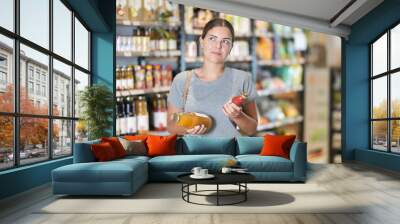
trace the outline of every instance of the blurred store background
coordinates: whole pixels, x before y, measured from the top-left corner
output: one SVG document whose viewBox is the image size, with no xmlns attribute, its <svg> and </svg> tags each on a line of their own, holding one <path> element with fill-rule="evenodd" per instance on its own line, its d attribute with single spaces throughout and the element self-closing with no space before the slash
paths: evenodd
<svg viewBox="0 0 400 224">
<path fill-rule="evenodd" d="M 202 60 L 198 42 L 203 26 L 214 17 L 224 18 L 231 22 L 236 32 L 234 46 L 228 60 L 228 66 L 250 71 L 258 91 L 257 107 L 259 115 L 258 136 L 268 133 L 287 134 L 296 134 L 297 139 L 308 142 L 308 161 L 318 163 L 341 163 L 340 151 L 341 145 L 341 69 L 341 38 L 296 28 L 197 8 L 174 4 L 165 0 L 117 0 L 117 9 L 116 63 L 117 115 L 116 126 L 118 135 L 141 133 L 149 133 L 166 134 L 167 95 L 174 76 L 179 72 L 201 66 Z"/>
</svg>

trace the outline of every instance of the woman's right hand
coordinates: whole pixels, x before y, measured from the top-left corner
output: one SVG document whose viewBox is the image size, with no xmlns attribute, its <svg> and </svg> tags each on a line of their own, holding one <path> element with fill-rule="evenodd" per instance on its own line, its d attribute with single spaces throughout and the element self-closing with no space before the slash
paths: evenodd
<svg viewBox="0 0 400 224">
<path fill-rule="evenodd" d="M 201 124 L 203 125 L 198 125 L 190 129 L 187 129 L 186 132 L 187 134 L 198 135 L 204 135 L 202 134 L 206 133 L 207 129 L 208 128 L 204 126 L 206 125 Z"/>
</svg>

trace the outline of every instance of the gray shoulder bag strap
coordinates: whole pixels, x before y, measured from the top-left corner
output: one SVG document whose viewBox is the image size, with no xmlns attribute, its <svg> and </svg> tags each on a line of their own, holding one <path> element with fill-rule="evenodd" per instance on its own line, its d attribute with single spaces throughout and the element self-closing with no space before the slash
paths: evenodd
<svg viewBox="0 0 400 224">
<path fill-rule="evenodd" d="M 187 99 L 187 98 L 189 91 L 190 84 L 193 73 L 193 70 L 189 71 L 186 77 L 184 88 L 183 94 L 182 97 L 183 106 L 182 110 L 185 111 L 185 107 Z"/>
</svg>

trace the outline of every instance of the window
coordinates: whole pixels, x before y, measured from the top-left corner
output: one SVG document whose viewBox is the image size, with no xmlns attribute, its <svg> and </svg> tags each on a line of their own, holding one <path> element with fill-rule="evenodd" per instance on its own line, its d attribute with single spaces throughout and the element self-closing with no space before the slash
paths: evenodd
<svg viewBox="0 0 400 224">
<path fill-rule="evenodd" d="M 371 59 L 371 74 L 370 78 L 371 86 L 371 149 L 395 153 L 400 153 L 400 89 L 397 87 L 400 86 L 400 23 L 396 26 L 388 30 L 370 45 Z"/>
<path fill-rule="evenodd" d="M 7 67 L 7 57 L 4 55 L 0 55 L 0 67 L 5 68 Z"/>
<path fill-rule="evenodd" d="M 89 33 L 79 20 L 75 18 L 75 60 L 76 64 L 77 64 L 86 69 L 89 69 Z"/>
<path fill-rule="evenodd" d="M 5 86 L 7 83 L 7 74 L 4 72 L 0 70 L 0 84 Z"/>
<path fill-rule="evenodd" d="M 34 73 L 33 68 L 34 67 L 30 66 L 29 67 L 28 75 L 30 80 L 33 80 L 34 78 Z"/>
<path fill-rule="evenodd" d="M 54 52 L 63 57 L 71 61 L 71 55 L 72 41 L 71 43 L 72 35 L 71 37 L 72 29 L 72 25 L 71 21 L 72 17 L 72 12 L 59 0 L 53 0 L 53 13 L 54 17 L 53 19 L 54 27 L 53 31 L 54 41 Z"/>
<path fill-rule="evenodd" d="M 10 61 L 6 62 L 6 59 L 10 59 L 13 58 L 14 45 L 13 40 L 0 33 L 0 46 L 2 46 L 0 49 L 0 57 L 1 59 L 0 72 L 2 75 L 2 80 L 6 80 L 6 84 L 0 85 L 0 112 L 12 113 L 14 110 L 14 77 L 13 79 L 14 74 Z M 4 15 L 1 15 L 3 12 L 3 8 L 0 9 L 0 22 Z M 2 148 L 2 144 L 0 142 L 0 148 Z M 2 2 L 0 5 L 4 3 Z M 2 137 L 0 134 L 0 138 Z M 1 160 L 0 163 L 1 165 Z"/>
<path fill-rule="evenodd" d="M 14 18 L 14 12 L 13 8 L 14 8 L 13 4 L 14 0 L 1 0 L 0 3 L 0 26 L 11 31 L 15 30 L 14 29 L 13 16 Z"/>
<path fill-rule="evenodd" d="M 72 155 L 77 129 L 82 140 L 87 138 L 85 127 L 77 127 L 80 113 L 74 113 L 74 106 L 79 98 L 77 94 L 83 86 L 88 86 L 91 74 L 90 67 L 90 32 L 71 8 L 66 1 L 58 0 L 0 0 L 0 26 L 8 30 L 0 29 L 0 154 L 0 170 L 10 169 L 29 164 L 41 162 L 65 156 Z M 19 88 L 15 88 L 15 76 L 18 81 Z M 8 86 L 2 90 L 1 86 L 4 82 Z M 76 91 L 72 86 L 79 87 Z M 14 134 L 14 129 L 20 130 Z M 19 71 L 16 75 L 13 70 Z M 14 25 L 14 21 L 20 22 Z M 20 58 L 16 62 L 14 58 Z M 73 59 L 72 55 L 77 55 Z"/>
<path fill-rule="evenodd" d="M 28 92 L 29 94 L 33 94 L 34 92 L 34 83 L 31 81 L 29 81 L 28 84 Z"/>
<path fill-rule="evenodd" d="M 72 104 L 72 90 L 70 89 L 65 89 L 64 87 L 65 83 L 69 83 L 71 86 L 72 82 L 72 70 L 71 66 L 69 66 L 55 59 L 53 61 L 54 66 L 53 77 L 54 81 L 53 82 L 53 89 L 54 93 L 53 98 L 53 104 L 57 104 L 59 103 L 58 98 L 60 93 L 60 99 L 63 104 L 64 102 L 64 96 L 69 96 L 69 100 L 70 100 L 69 104 Z M 68 109 L 64 112 L 66 113 L 61 113 L 63 117 L 64 116 L 72 117 L 72 108 L 66 108 Z M 58 108 L 57 110 L 53 110 L 53 114 L 60 114 L 60 112 Z"/>
<path fill-rule="evenodd" d="M 42 85 L 42 96 L 46 97 L 46 86 Z"/>
<path fill-rule="evenodd" d="M 36 72 L 36 76 L 35 76 L 37 81 L 40 81 L 40 71 L 37 67 Z"/>
<path fill-rule="evenodd" d="M 40 94 L 40 84 L 36 84 L 36 95 L 39 96 Z"/>
<path fill-rule="evenodd" d="M 43 47 L 47 49 L 49 48 L 49 13 L 44 13 L 49 11 L 49 0 L 34 0 L 36 1 L 28 0 L 20 0 L 20 32 L 22 36 Z"/>
<path fill-rule="evenodd" d="M 7 81 L 7 56 L 3 54 L 0 54 L 0 91 L 4 92 L 6 91 Z"/>
</svg>

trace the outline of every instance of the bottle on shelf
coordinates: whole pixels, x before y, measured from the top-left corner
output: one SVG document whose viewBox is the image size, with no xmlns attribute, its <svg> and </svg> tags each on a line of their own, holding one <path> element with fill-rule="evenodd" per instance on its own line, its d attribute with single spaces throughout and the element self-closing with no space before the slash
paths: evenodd
<svg viewBox="0 0 400 224">
<path fill-rule="evenodd" d="M 129 23 L 129 7 L 127 3 L 127 0 L 117 0 L 116 5 L 116 19 L 118 24 L 126 24 L 128 21 Z"/>
<path fill-rule="evenodd" d="M 126 90 L 126 69 L 125 67 L 121 67 L 120 76 L 120 90 L 122 91 Z"/>
<path fill-rule="evenodd" d="M 133 22 L 140 21 L 139 12 L 139 11 L 142 6 L 142 1 L 140 0 L 129 0 L 129 11 L 130 21 Z"/>
<path fill-rule="evenodd" d="M 121 114 L 122 112 L 120 103 L 120 99 L 121 98 L 117 97 L 116 110 L 116 134 L 117 136 L 121 135 L 120 118 L 122 117 Z"/>
<path fill-rule="evenodd" d="M 148 29 L 143 29 L 142 32 L 143 32 L 142 39 L 142 43 L 141 41 L 142 45 L 141 47 L 142 49 L 142 53 L 145 54 L 149 54 L 150 52 L 150 34 Z"/>
<path fill-rule="evenodd" d="M 121 69 L 118 65 L 116 69 L 116 89 L 117 91 L 121 91 Z"/>
<path fill-rule="evenodd" d="M 151 52 L 157 51 L 158 49 L 158 33 L 155 29 L 151 29 L 150 32 L 149 48 Z"/>
<path fill-rule="evenodd" d="M 122 98 L 117 98 L 117 133 L 118 131 L 120 136 L 121 135 L 127 134 L 127 122 L 126 115 L 125 106 L 124 102 Z"/>
<path fill-rule="evenodd" d="M 148 14 L 147 11 L 146 7 L 145 3 L 146 4 L 145 0 L 139 0 L 141 1 L 140 8 L 138 10 L 138 22 L 146 22 L 147 14 Z"/>
<path fill-rule="evenodd" d="M 159 45 L 159 50 L 162 51 L 166 51 L 168 50 L 168 46 L 167 31 L 163 29 L 160 29 L 161 34 L 160 32 Z"/>
<path fill-rule="evenodd" d="M 136 65 L 135 68 L 135 76 L 136 80 L 135 85 L 135 89 L 145 89 L 146 83 L 146 77 L 144 68 L 140 65 Z"/>
<path fill-rule="evenodd" d="M 169 33 L 168 46 L 168 50 L 177 50 L 177 39 L 176 32 L 172 30 L 170 30 Z"/>
<path fill-rule="evenodd" d="M 179 24 L 180 20 L 180 18 L 179 5 L 170 1 L 164 1 L 166 5 L 167 11 L 171 12 L 172 16 L 170 18 L 169 16 L 168 22 L 172 24 Z"/>
<path fill-rule="evenodd" d="M 161 87 L 162 83 L 162 81 L 161 66 L 158 64 L 157 63 L 154 67 L 153 73 L 154 79 L 154 87 L 157 88 Z"/>
<path fill-rule="evenodd" d="M 129 90 L 133 90 L 135 86 L 134 73 L 134 69 L 132 65 L 129 65 L 126 72 L 127 73 L 126 76 L 126 89 Z"/>
<path fill-rule="evenodd" d="M 143 96 L 139 96 L 136 102 L 137 116 L 137 122 L 138 132 L 139 134 L 143 134 L 148 133 L 149 129 L 149 115 L 147 107 L 147 102 L 145 97 Z"/>
<path fill-rule="evenodd" d="M 149 64 L 147 65 L 146 66 L 146 70 L 145 81 L 146 89 L 152 89 L 154 87 L 153 74 L 153 66 Z"/>
<path fill-rule="evenodd" d="M 153 108 L 154 108 L 152 112 L 153 122 L 152 120 L 154 130 L 159 131 L 165 131 L 167 126 L 167 108 L 165 96 L 157 93 L 155 97 L 153 97 Z"/>
<path fill-rule="evenodd" d="M 126 100 L 125 105 L 127 117 L 127 134 L 136 134 L 137 132 L 137 121 L 136 110 L 136 106 L 135 99 L 132 97 L 130 96 L 126 98 Z"/>
<path fill-rule="evenodd" d="M 168 64 L 166 67 L 167 72 L 166 81 L 166 86 L 171 86 L 173 77 L 173 69 L 172 65 Z"/>
</svg>

